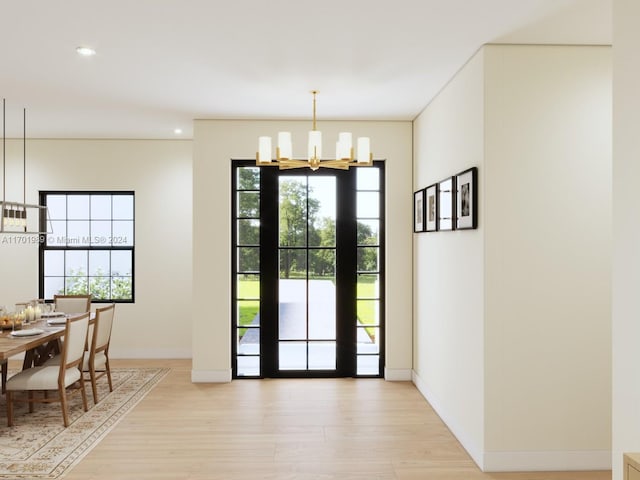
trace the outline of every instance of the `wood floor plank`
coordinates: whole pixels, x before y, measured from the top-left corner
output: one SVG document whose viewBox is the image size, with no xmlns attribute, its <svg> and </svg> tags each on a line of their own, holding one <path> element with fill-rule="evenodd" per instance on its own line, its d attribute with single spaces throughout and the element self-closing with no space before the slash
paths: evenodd
<svg viewBox="0 0 640 480">
<path fill-rule="evenodd" d="M 256 480 L 425 480 L 610 480 L 610 472 L 552 472 L 483 474 L 411 383 L 390 382 L 374 379 L 262 380 L 235 381 L 229 384 L 192 384 L 190 380 L 191 366 L 189 361 L 133 361 L 114 361 L 114 366 L 167 366 L 173 369 L 121 422 L 117 427 L 66 476 L 64 480 Z"/>
</svg>

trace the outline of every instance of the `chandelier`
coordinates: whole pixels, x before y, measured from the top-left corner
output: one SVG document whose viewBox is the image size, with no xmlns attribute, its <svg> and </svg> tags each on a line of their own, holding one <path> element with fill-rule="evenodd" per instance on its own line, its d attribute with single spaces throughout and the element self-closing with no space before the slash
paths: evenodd
<svg viewBox="0 0 640 480">
<path fill-rule="evenodd" d="M 48 227 L 50 223 L 48 215 L 48 210 L 46 206 L 26 203 L 26 109 L 23 109 L 23 125 L 24 129 L 23 144 L 23 176 L 22 180 L 23 194 L 23 202 L 7 201 L 6 197 L 7 188 L 6 175 L 6 100 L 3 98 L 2 113 L 2 186 L 2 196 L 0 202 L 0 233 L 25 234 L 44 234 L 49 233 Z M 33 218 L 32 225 L 36 221 L 47 226 L 47 230 L 31 229 L 27 218 Z M 32 212 L 28 217 L 28 211 Z"/>
<path fill-rule="evenodd" d="M 312 128 L 308 136 L 308 154 L 306 159 L 294 159 L 292 153 L 292 137 L 290 132 L 279 132 L 275 160 L 272 159 L 272 139 L 268 136 L 259 137 L 258 151 L 256 155 L 256 166 L 277 166 L 281 169 L 288 169 L 309 167 L 314 172 L 321 167 L 346 170 L 352 166 L 373 166 L 373 155 L 370 150 L 370 141 L 368 137 L 357 137 L 357 151 L 355 156 L 352 139 L 352 134 L 348 132 L 340 132 L 336 144 L 336 152 L 335 159 L 322 159 L 322 133 L 316 129 L 316 98 L 318 91 L 313 90 L 313 119 Z"/>
</svg>

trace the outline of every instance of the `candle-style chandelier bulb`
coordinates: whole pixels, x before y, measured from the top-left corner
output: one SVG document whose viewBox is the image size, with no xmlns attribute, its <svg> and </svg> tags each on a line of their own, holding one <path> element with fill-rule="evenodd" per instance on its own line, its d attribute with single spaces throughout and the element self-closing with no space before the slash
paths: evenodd
<svg viewBox="0 0 640 480">
<path fill-rule="evenodd" d="M 373 166 L 373 156 L 370 150 L 369 137 L 359 137 L 356 143 L 358 152 L 354 151 L 352 135 L 350 132 L 340 132 L 336 144 L 335 159 L 322 160 L 322 133 L 316 127 L 316 98 L 318 91 L 313 89 L 313 105 L 312 130 L 308 131 L 307 153 L 306 158 L 294 158 L 292 150 L 292 136 L 290 132 L 278 132 L 275 161 L 271 157 L 271 136 L 259 136 L 258 152 L 256 154 L 256 166 L 277 166 L 281 169 L 303 168 L 307 167 L 315 171 L 321 167 L 345 170 L 352 166 Z"/>
</svg>

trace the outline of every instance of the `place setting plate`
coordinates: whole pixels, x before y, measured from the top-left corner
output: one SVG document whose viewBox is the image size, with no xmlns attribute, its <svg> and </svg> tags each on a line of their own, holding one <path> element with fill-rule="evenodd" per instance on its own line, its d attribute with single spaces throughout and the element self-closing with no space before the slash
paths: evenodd
<svg viewBox="0 0 640 480">
<path fill-rule="evenodd" d="M 41 317 L 44 318 L 48 318 L 65 317 L 66 314 L 64 312 L 56 311 L 54 312 L 45 312 L 41 313 Z"/>
<path fill-rule="evenodd" d="M 46 323 L 51 326 L 67 325 L 66 324 L 66 319 L 67 321 L 66 316 L 61 317 L 49 318 Z"/>
<path fill-rule="evenodd" d="M 32 328 L 28 329 L 25 329 L 12 331 L 10 335 L 16 337 L 22 337 L 33 336 L 38 335 L 44 333 L 44 330 L 43 330 L 39 328 Z"/>
</svg>

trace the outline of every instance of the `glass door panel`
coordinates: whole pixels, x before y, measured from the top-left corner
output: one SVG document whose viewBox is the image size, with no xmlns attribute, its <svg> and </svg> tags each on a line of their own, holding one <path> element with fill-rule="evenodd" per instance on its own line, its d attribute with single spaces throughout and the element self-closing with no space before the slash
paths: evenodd
<svg viewBox="0 0 640 480">
<path fill-rule="evenodd" d="M 335 340 L 330 342 L 308 342 L 308 370 L 336 370 L 336 344 Z"/>
<path fill-rule="evenodd" d="M 285 176 L 281 174 L 279 181 L 279 276 L 278 366 L 279 370 L 336 370 L 336 197 L 336 177 Z"/>
<path fill-rule="evenodd" d="M 357 173 L 357 205 L 356 209 L 357 223 L 357 254 L 356 325 L 356 375 L 380 375 L 382 367 L 381 362 L 382 329 L 380 301 L 381 297 L 381 274 L 380 270 L 381 260 L 380 238 L 381 218 L 380 213 L 383 209 L 381 187 L 378 169 L 359 169 Z"/>
<path fill-rule="evenodd" d="M 260 172 L 258 168 L 243 167 L 234 170 L 236 194 L 234 198 L 234 215 L 235 219 L 234 242 L 236 264 L 234 270 L 235 276 L 233 284 L 233 291 L 235 296 L 233 325 L 234 329 L 233 349 L 235 353 L 235 375 L 239 377 L 252 377 L 260 375 L 261 365 L 260 286 L 260 189 Z"/>
<path fill-rule="evenodd" d="M 316 340 L 336 340 L 336 298 L 335 249 L 326 250 L 309 250 L 310 264 L 315 266 L 311 269 L 314 276 L 308 280 L 309 316 L 309 338 Z"/>
</svg>

